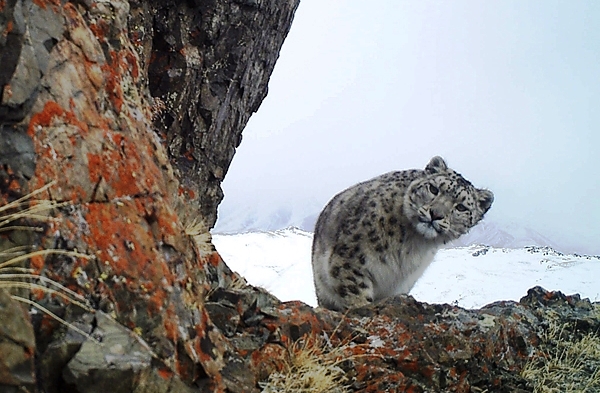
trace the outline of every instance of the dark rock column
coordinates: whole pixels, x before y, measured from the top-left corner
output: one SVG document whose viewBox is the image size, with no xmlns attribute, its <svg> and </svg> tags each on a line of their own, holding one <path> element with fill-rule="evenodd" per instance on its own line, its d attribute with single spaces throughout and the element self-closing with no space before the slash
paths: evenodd
<svg viewBox="0 0 600 393">
<path fill-rule="evenodd" d="M 154 124 L 167 147 L 169 158 L 181 183 L 180 192 L 186 195 L 186 205 L 182 207 L 185 217 L 199 218 L 209 230 L 215 224 L 217 207 L 224 196 L 220 186 L 242 137 L 242 131 L 252 113 L 256 111 L 267 93 L 267 84 L 290 26 L 299 0 L 212 1 L 183 2 L 175 1 L 131 2 L 130 37 L 141 48 L 140 55 L 142 67 L 147 69 L 149 88 L 155 112 Z"/>
</svg>

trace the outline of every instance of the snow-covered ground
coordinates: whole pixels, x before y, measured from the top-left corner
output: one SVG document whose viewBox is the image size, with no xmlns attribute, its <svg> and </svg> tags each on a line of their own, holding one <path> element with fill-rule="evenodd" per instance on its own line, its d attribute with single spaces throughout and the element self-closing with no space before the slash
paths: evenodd
<svg viewBox="0 0 600 393">
<path fill-rule="evenodd" d="M 278 297 L 281 301 L 300 300 L 312 306 L 317 305 L 312 276 L 311 257 L 312 234 L 295 228 L 290 228 L 271 232 L 252 232 L 229 235 L 213 235 L 213 242 L 218 251 L 229 267 L 243 276 L 252 285 L 263 287 Z"/>
<path fill-rule="evenodd" d="M 453 303 L 466 308 L 477 308 L 498 300 L 519 300 L 532 287 L 538 285 L 550 290 L 559 290 L 566 294 L 577 293 L 594 301 L 600 301 L 600 256 L 563 255 L 549 248 L 531 247 L 512 249 L 476 245 L 440 250 L 432 264 L 410 293 L 418 300 L 433 303 Z M 293 228 L 269 232 L 254 232 L 230 235 L 213 235 L 213 241 L 217 249 L 231 269 L 241 274 L 253 285 L 267 289 L 283 301 L 299 300 L 316 307 L 311 265 L 311 253 L 312 233 Z"/>
</svg>

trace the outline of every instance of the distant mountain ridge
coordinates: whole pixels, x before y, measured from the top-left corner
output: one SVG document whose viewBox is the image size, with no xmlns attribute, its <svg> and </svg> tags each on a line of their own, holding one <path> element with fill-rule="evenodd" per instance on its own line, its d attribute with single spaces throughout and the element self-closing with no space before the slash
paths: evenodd
<svg viewBox="0 0 600 393">
<path fill-rule="evenodd" d="M 564 245 L 559 244 L 532 229 L 514 224 L 503 225 L 492 222 L 483 221 L 476 226 L 468 233 L 455 241 L 451 242 L 451 245 L 457 247 L 468 246 L 474 244 L 482 244 L 498 248 L 522 248 L 527 246 L 550 247 L 556 250 L 564 249 Z"/>
<path fill-rule="evenodd" d="M 273 231 L 290 227 L 296 227 L 306 231 L 312 232 L 319 213 L 323 207 L 321 203 L 314 201 L 302 203 L 293 203 L 287 206 L 267 205 L 258 202 L 254 203 L 249 202 L 243 203 L 228 203 L 224 201 L 223 206 L 219 206 L 218 219 L 215 227 L 213 233 L 229 234 L 256 231 Z"/>
<path fill-rule="evenodd" d="M 318 215 L 323 206 L 320 202 L 312 201 L 313 202 L 286 206 L 280 206 L 253 204 L 220 207 L 218 222 L 212 233 L 219 234 L 229 234 L 259 231 L 274 231 L 291 227 L 295 227 L 304 231 L 313 232 Z M 589 253 L 589 250 L 581 250 L 568 244 L 553 240 L 532 229 L 516 223 L 504 224 L 484 220 L 476 226 L 467 234 L 449 244 L 450 247 L 461 247 L 476 244 L 481 244 L 499 248 L 520 248 L 528 246 L 549 247 L 562 252 L 572 253 L 574 252 Z"/>
</svg>

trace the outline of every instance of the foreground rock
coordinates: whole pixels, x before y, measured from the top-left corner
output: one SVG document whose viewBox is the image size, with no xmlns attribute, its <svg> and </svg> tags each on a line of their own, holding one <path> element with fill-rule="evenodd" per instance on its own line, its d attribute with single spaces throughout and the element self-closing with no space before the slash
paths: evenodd
<svg viewBox="0 0 600 393">
<path fill-rule="evenodd" d="M 299 302 L 271 303 L 253 315 L 247 314 L 248 303 L 256 304 L 251 295 L 241 295 L 237 292 L 227 291 L 217 297 L 219 304 L 223 304 L 222 299 L 236 299 L 235 305 L 245 313 L 232 313 L 225 322 L 218 324 L 222 331 L 228 332 L 231 342 L 242 343 L 256 374 L 265 381 L 271 373 L 286 370 L 290 349 L 294 341 L 320 342 L 319 354 L 326 360 L 328 351 L 338 358 L 345 380 L 340 386 L 346 386 L 349 391 L 372 392 L 392 391 L 407 392 L 445 391 L 452 392 L 533 392 L 532 385 L 521 376 L 522 370 L 533 354 L 540 350 L 541 338 L 551 325 L 561 326 L 577 337 L 597 333 L 600 326 L 597 309 L 586 299 L 582 300 L 577 295 L 567 296 L 559 292 L 548 292 L 537 286 L 518 302 L 498 302 L 474 311 L 448 305 L 432 305 L 418 302 L 409 296 L 393 297 L 382 303 L 356 310 L 345 316 L 323 309 L 313 309 Z M 243 320 L 259 319 L 260 323 L 250 327 Z"/>
<path fill-rule="evenodd" d="M 598 314 L 589 302 L 536 288 L 519 303 L 497 303 L 477 311 L 415 302 L 411 297 L 400 297 L 344 315 L 295 302 L 282 303 L 266 292 L 245 285 L 242 278 L 231 272 L 211 245 L 208 229 L 213 225 L 221 195 L 220 186 L 240 138 L 243 127 L 266 93 L 267 81 L 298 4 L 296 0 L 164 2 L 154 1 L 79 1 L 75 2 L 7 0 L 0 8 L 0 283 L 20 300 L 0 291 L 0 392 L 231 392 L 284 391 L 274 381 L 299 378 L 292 364 L 305 349 L 334 374 L 335 391 L 533 391 L 519 374 L 551 324 L 573 322 L 575 335 L 598 331 Z M 49 184 L 49 188 L 12 208 L 7 204 Z M 315 391 L 312 380 L 303 388 Z M 25 259 L 22 254 L 43 250 Z"/>
<path fill-rule="evenodd" d="M 219 258 L 209 242 L 208 230 L 214 221 L 221 194 L 219 186 L 241 136 L 244 125 L 266 94 L 267 82 L 299 1 L 245 2 L 220 0 L 195 2 L 131 1 L 80 1 L 74 2 L 9 0 L 0 4 L 0 123 L 2 127 L 0 186 L 2 206 L 50 183 L 56 184 L 38 197 L 58 203 L 41 237 L 21 236 L 39 215 L 16 221 L 20 229 L 2 231 L 3 252 L 18 246 L 19 253 L 39 249 L 71 251 L 34 256 L 26 267 L 20 261 L 9 264 L 0 279 L 15 281 L 14 272 L 34 274 L 31 285 L 45 284 L 69 298 L 32 286 L 31 297 L 48 311 L 35 313 L 36 351 L 41 364 L 35 383 L 43 391 L 94 391 L 110 385 L 115 392 L 146 391 L 147 381 L 161 377 L 165 382 L 154 391 L 178 391 L 179 379 L 187 388 L 215 391 L 254 391 L 257 382 L 237 352 L 210 319 L 204 306 L 205 294 L 211 287 L 230 283 L 232 275 L 215 267 Z M 85 341 L 107 333 L 115 345 L 94 352 Z M 99 321 L 100 310 L 129 331 L 130 335 Z M 71 338 L 73 327 L 93 338 Z M 0 385 L 12 385 L 15 376 L 0 377 Z M 194 242 L 191 233 L 207 242 Z M 144 353 L 138 339 L 148 348 Z M 60 323 L 50 312 L 65 320 Z M 98 359 L 85 359 L 95 353 Z"/>
</svg>

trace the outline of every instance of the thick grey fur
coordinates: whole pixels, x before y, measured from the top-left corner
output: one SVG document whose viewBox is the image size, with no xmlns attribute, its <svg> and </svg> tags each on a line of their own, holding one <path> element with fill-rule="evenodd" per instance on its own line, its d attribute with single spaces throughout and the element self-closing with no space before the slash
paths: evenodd
<svg viewBox="0 0 600 393">
<path fill-rule="evenodd" d="M 464 234 L 481 220 L 492 204 L 494 197 L 491 191 L 476 188 L 458 173 L 448 167 L 442 157 L 433 157 L 424 170 L 410 170 L 391 172 L 355 185 L 336 195 L 326 206 L 317 220 L 312 250 L 312 263 L 315 287 L 319 305 L 334 310 L 343 310 L 364 305 L 397 294 L 408 293 L 432 261 L 437 251 L 443 244 Z"/>
</svg>

